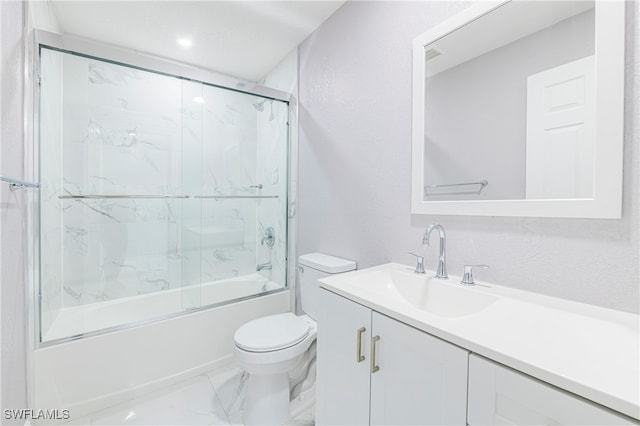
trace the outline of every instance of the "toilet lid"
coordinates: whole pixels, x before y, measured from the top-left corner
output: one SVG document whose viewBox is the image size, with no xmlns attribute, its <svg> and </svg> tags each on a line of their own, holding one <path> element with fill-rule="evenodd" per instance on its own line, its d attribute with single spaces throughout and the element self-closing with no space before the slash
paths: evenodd
<svg viewBox="0 0 640 426">
<path fill-rule="evenodd" d="M 310 326 L 308 322 L 290 312 L 288 313 L 272 315 L 256 319 L 245 324 L 237 330 L 234 337 L 235 343 L 239 348 L 249 351 L 256 352 L 263 352 L 282 349 L 292 346 L 301 341 L 308 335 Z"/>
</svg>

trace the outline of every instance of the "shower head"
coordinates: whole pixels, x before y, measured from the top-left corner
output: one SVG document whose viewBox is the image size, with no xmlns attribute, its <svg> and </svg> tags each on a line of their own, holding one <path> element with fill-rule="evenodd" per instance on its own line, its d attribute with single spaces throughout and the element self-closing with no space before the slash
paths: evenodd
<svg viewBox="0 0 640 426">
<path fill-rule="evenodd" d="M 259 112 L 265 111 L 264 110 L 264 105 L 266 102 L 270 102 L 270 103 L 273 107 L 273 99 L 266 99 L 266 98 L 262 100 L 262 101 L 254 103 L 253 105 L 255 109 Z"/>
</svg>

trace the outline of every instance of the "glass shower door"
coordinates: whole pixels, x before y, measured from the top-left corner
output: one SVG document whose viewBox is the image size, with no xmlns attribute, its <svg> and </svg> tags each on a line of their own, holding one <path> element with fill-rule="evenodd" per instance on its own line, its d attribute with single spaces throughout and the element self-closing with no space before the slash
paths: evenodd
<svg viewBox="0 0 640 426">
<path fill-rule="evenodd" d="M 40 341 L 54 341 L 98 332 L 254 296 L 286 287 L 287 237 L 288 103 L 276 100 L 41 47 L 40 143 L 41 169 Z"/>
<path fill-rule="evenodd" d="M 198 156 L 199 163 L 190 162 L 189 178 L 184 182 L 193 182 L 197 203 L 190 204 L 200 211 L 200 224 L 191 223 L 184 231 L 185 251 L 187 281 L 201 283 L 201 306 L 208 306 L 249 297 L 285 287 L 287 254 L 288 128 L 288 103 L 282 102 L 204 84 L 185 83 L 185 135 L 185 158 Z M 188 136 L 200 141 L 188 155 Z M 190 212 L 189 217 L 196 218 L 197 214 Z"/>
</svg>

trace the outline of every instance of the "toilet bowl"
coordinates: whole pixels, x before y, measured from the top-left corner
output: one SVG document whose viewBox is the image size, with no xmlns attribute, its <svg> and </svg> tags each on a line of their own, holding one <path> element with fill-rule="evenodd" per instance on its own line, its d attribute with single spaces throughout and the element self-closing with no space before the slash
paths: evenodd
<svg viewBox="0 0 640 426">
<path fill-rule="evenodd" d="M 249 322 L 239 327 L 234 336 L 234 355 L 237 362 L 249 373 L 249 377 L 243 413 L 243 419 L 246 425 L 281 425 L 290 418 L 290 405 L 289 372 L 296 368 L 316 338 L 317 332 L 316 317 L 319 287 L 317 280 L 330 275 L 354 270 L 356 266 L 354 262 L 318 253 L 299 256 L 300 285 L 299 289 L 301 305 L 306 314 L 298 316 L 290 312 L 262 317 Z"/>
<path fill-rule="evenodd" d="M 283 424 L 289 417 L 289 379 L 288 372 L 292 370 L 299 364 L 307 350 L 316 338 L 317 330 L 315 321 L 305 315 L 299 317 L 290 312 L 256 319 L 240 327 L 236 333 L 234 355 L 241 367 L 249 373 L 244 411 L 244 420 L 246 424 Z"/>
</svg>

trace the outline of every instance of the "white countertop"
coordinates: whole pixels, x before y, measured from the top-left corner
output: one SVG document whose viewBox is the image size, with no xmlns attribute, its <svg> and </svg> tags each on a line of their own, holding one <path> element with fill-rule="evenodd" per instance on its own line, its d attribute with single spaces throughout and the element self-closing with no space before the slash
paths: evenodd
<svg viewBox="0 0 640 426">
<path fill-rule="evenodd" d="M 640 316 L 632 314 L 481 282 L 467 290 L 498 296 L 498 300 L 481 311 L 462 317 L 444 317 L 413 307 L 398 294 L 364 286 L 362 278 L 368 273 L 388 269 L 412 273 L 413 267 L 391 263 L 319 280 L 321 287 L 459 346 L 639 420 L 640 417 Z M 459 287 L 460 277 L 450 277 L 447 283 Z"/>
</svg>

